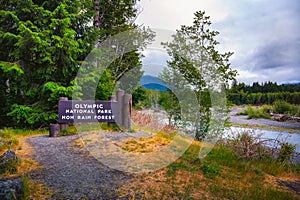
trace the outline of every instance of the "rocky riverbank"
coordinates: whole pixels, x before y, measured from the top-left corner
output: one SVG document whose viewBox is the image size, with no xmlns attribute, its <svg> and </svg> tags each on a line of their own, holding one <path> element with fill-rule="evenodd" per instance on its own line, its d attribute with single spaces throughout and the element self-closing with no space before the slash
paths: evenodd
<svg viewBox="0 0 300 200">
<path fill-rule="evenodd" d="M 277 121 L 270 119 L 247 119 L 247 116 L 241 115 L 236 115 L 236 114 L 244 109 L 245 109 L 245 107 L 239 106 L 235 106 L 231 108 L 230 117 L 230 122 L 234 125 L 243 125 L 247 126 L 247 125 L 271 127 L 274 128 L 284 128 L 293 130 L 293 128 L 295 132 L 300 132 L 300 123 L 296 121 Z"/>
</svg>

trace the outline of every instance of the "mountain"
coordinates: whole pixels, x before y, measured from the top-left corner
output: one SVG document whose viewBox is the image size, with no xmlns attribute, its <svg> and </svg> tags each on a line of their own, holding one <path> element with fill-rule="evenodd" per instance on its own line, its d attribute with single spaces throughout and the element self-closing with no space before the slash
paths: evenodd
<svg viewBox="0 0 300 200">
<path fill-rule="evenodd" d="M 166 91 L 167 89 L 166 85 L 158 78 L 153 76 L 147 75 L 146 75 L 142 77 L 140 81 L 140 85 L 145 88 L 151 90 L 153 90 Z"/>
</svg>

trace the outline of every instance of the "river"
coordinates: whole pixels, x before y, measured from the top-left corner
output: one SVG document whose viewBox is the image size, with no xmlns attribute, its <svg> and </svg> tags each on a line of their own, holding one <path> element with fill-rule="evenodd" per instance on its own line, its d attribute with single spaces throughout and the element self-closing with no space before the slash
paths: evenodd
<svg viewBox="0 0 300 200">
<path fill-rule="evenodd" d="M 296 131 L 300 128 L 300 123 L 277 122 L 269 119 L 246 119 L 246 116 L 239 116 L 235 114 L 240 110 L 236 108 L 231 110 L 230 115 L 230 122 L 235 123 L 239 122 L 241 124 L 248 124 L 263 125 L 271 127 L 290 128 L 294 128 L 296 132 L 281 131 L 269 130 L 253 128 L 247 128 L 237 127 L 233 126 L 229 128 L 226 128 L 223 137 L 226 137 L 226 135 L 240 133 L 243 131 L 248 131 L 254 135 L 261 134 L 261 139 L 276 139 L 282 142 L 286 142 L 296 146 L 296 152 L 300 153 L 300 133 Z M 141 112 L 151 116 L 155 119 L 159 121 L 163 125 L 168 124 L 167 115 L 163 112 L 159 112 L 151 110 L 145 110 Z"/>
<path fill-rule="evenodd" d="M 232 127 L 226 129 L 224 136 L 231 134 L 242 133 L 240 132 L 246 131 L 251 132 L 251 133 L 256 135 L 258 134 L 262 134 L 261 137 L 261 139 L 276 139 L 282 142 L 286 142 L 296 146 L 296 152 L 300 153 L 300 133 L 294 132 L 280 131 L 268 130 L 258 129 L 248 128 L 236 127 L 232 126 Z"/>
</svg>

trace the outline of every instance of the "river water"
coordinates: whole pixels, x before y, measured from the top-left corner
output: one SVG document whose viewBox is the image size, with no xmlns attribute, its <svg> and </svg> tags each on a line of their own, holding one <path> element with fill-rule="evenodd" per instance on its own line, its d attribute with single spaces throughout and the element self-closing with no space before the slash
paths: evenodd
<svg viewBox="0 0 300 200">
<path fill-rule="evenodd" d="M 261 134 L 261 139 L 272 139 L 277 140 L 281 142 L 286 142 L 296 146 L 296 152 L 300 153 L 300 133 L 298 132 L 279 131 L 271 130 L 259 129 L 249 128 L 235 127 L 233 126 L 229 128 L 226 128 L 224 134 L 222 135 L 224 139 L 226 136 L 231 136 L 246 131 L 252 134 L 252 135 L 256 135 Z M 165 125 L 169 123 L 168 122 L 167 115 L 163 112 L 156 112 L 152 110 L 145 110 L 147 111 L 142 111 L 142 113 L 148 114 L 161 123 L 161 125 Z M 256 119 L 255 123 L 257 124 L 258 122 Z M 231 117 L 236 115 L 235 114 L 231 116 Z"/>
<path fill-rule="evenodd" d="M 231 127 L 227 129 L 226 128 L 224 135 L 224 136 L 229 135 L 234 135 L 238 133 L 240 133 L 244 131 L 247 131 L 255 135 L 260 134 L 261 134 L 261 139 L 276 139 L 280 141 L 281 142 L 286 142 L 296 146 L 296 152 L 299 152 L 300 154 L 300 133 L 283 131 L 266 130 L 260 129 L 247 128 L 235 127 Z"/>
</svg>

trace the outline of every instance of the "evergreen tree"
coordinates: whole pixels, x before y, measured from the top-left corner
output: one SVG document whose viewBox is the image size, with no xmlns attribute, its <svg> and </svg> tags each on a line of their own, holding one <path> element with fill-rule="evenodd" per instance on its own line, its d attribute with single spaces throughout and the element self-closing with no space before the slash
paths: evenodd
<svg viewBox="0 0 300 200">
<path fill-rule="evenodd" d="M 35 128 L 46 125 L 51 122 L 55 122 L 57 118 L 57 103 L 60 96 L 72 97 L 73 85 L 73 81 L 82 62 L 95 46 L 95 44 L 102 42 L 108 37 L 122 31 L 134 28 L 133 21 L 137 11 L 133 2 L 128 0 L 106 1 L 100 1 L 88 0 L 3 0 L 0 5 L 0 82 L 1 84 L 0 99 L 4 106 L 0 109 L 1 125 L 12 125 Z M 136 53 L 131 53 L 128 57 L 127 55 L 119 59 L 120 66 L 112 65 L 105 79 L 115 82 L 118 76 L 126 70 L 125 67 L 116 71 L 114 67 L 125 66 L 135 66 L 139 61 L 140 54 Z M 100 24 L 96 26 L 92 25 L 97 15 L 100 16 Z M 97 6 L 102 9 L 97 13 Z M 8 123 L 12 120 L 13 118 L 14 124 Z M 97 96 L 103 96 L 98 92 Z M 133 61 L 133 65 L 128 64 Z M 12 117 L 7 119 L 8 116 Z"/>
</svg>

